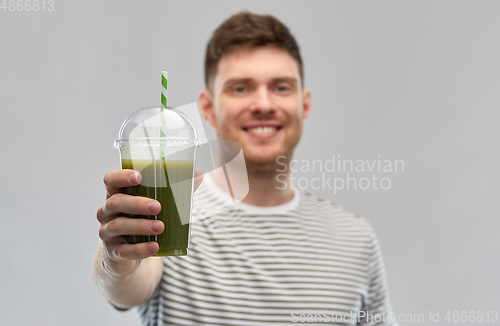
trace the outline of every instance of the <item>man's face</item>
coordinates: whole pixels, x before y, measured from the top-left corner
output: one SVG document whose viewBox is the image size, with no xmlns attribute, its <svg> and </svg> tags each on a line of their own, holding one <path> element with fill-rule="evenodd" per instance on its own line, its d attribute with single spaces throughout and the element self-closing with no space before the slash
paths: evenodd
<svg viewBox="0 0 500 326">
<path fill-rule="evenodd" d="M 200 103 L 206 119 L 216 128 L 218 139 L 233 140 L 241 144 L 247 163 L 259 165 L 267 165 L 275 162 L 278 156 L 285 155 L 290 157 L 301 136 L 303 120 L 307 117 L 310 109 L 310 93 L 307 89 L 303 91 L 299 71 L 298 64 L 287 51 L 274 47 L 269 46 L 254 49 L 244 48 L 236 50 L 223 57 L 219 62 L 213 85 L 213 94 L 205 90 L 200 96 Z"/>
</svg>

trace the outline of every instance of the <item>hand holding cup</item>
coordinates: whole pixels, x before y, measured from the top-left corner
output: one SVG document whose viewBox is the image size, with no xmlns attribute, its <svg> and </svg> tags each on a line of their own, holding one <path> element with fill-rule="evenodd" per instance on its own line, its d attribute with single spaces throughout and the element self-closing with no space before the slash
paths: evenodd
<svg viewBox="0 0 500 326">
<path fill-rule="evenodd" d="M 133 170 L 126 169 L 110 171 L 103 177 L 106 190 L 106 201 L 97 211 L 97 219 L 101 224 L 99 235 L 102 240 L 103 266 L 108 269 L 112 274 L 127 275 L 133 272 L 139 265 L 141 260 L 156 254 L 160 248 L 155 241 L 133 244 L 128 244 L 128 235 L 137 235 L 152 236 L 161 234 L 165 227 L 162 221 L 126 217 L 126 215 L 157 215 L 163 209 L 158 201 L 145 197 L 128 195 L 123 193 L 124 188 L 135 186 L 140 184 L 142 180 L 141 174 Z M 194 180 L 194 191 L 199 187 L 203 178 L 202 172 L 196 169 Z"/>
</svg>

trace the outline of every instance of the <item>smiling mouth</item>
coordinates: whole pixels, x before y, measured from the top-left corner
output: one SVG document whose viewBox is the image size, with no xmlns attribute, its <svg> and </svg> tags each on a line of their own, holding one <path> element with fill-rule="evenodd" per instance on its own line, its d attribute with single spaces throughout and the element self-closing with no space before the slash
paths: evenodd
<svg viewBox="0 0 500 326">
<path fill-rule="evenodd" d="M 255 127 L 247 128 L 243 127 L 243 130 L 252 134 L 258 135 L 262 135 L 262 136 L 266 135 L 270 135 L 275 133 L 276 132 L 281 129 L 281 126 L 258 126 L 260 127 Z"/>
</svg>

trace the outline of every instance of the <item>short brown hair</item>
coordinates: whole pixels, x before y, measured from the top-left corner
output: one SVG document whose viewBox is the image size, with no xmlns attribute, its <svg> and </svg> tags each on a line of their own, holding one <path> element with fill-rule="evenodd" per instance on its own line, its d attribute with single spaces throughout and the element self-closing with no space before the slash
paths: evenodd
<svg viewBox="0 0 500 326">
<path fill-rule="evenodd" d="M 205 82 L 207 89 L 212 90 L 212 83 L 217 71 L 217 66 L 222 57 L 237 48 L 246 47 L 254 48 L 271 45 L 284 49 L 297 61 L 301 80 L 303 86 L 303 66 L 301 57 L 299 47 L 295 39 L 287 27 L 274 17 L 269 15 L 258 15 L 247 12 L 242 12 L 230 17 L 215 30 L 206 48 L 205 65 Z"/>
</svg>

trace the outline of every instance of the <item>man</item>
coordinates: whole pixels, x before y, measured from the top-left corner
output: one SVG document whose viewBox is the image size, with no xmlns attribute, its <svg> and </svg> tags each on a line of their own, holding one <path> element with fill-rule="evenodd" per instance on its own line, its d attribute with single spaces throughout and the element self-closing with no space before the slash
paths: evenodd
<svg viewBox="0 0 500 326">
<path fill-rule="evenodd" d="M 162 222 L 124 218 L 124 214 L 154 215 L 161 210 L 159 203 L 151 199 L 124 195 L 119 189 L 140 183 L 140 175 L 130 170 L 110 171 L 104 179 L 108 195 L 105 204 L 98 209 L 97 218 L 101 222 L 100 235 L 102 242 L 94 258 L 94 274 L 97 285 L 112 304 L 121 310 L 137 306 L 143 325 L 173 324 L 178 325 L 249 325 L 292 324 L 299 321 L 335 323 L 350 325 L 391 325 L 386 320 L 392 312 L 388 296 L 382 259 L 376 237 L 366 220 L 325 201 L 293 189 L 290 180 L 290 169 L 285 170 L 288 187 L 283 187 L 283 178 L 275 178 L 282 170 L 282 162 L 289 163 L 301 135 L 303 122 L 311 110 L 311 92 L 303 87 L 303 69 L 298 45 L 286 27 L 273 17 L 241 13 L 230 18 L 216 30 L 207 47 L 205 66 L 206 89 L 199 96 L 200 107 L 206 120 L 216 129 L 218 138 L 236 141 L 241 144 L 247 164 L 249 191 L 243 202 L 217 215 L 204 216 L 204 212 L 220 207 L 231 207 L 231 196 L 224 191 L 224 178 L 208 174 L 195 195 L 192 214 L 200 219 L 192 228 L 190 255 L 186 257 L 149 257 L 159 250 L 155 242 L 131 245 L 123 242 L 123 234 L 158 235 L 164 230 Z M 195 189 L 199 186 L 203 177 L 197 174 Z"/>
</svg>

